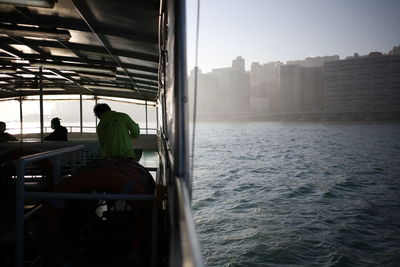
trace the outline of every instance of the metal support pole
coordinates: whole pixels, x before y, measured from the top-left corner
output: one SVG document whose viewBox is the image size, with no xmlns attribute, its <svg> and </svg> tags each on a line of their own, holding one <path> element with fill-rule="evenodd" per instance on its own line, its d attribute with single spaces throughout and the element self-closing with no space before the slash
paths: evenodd
<svg viewBox="0 0 400 267">
<path fill-rule="evenodd" d="M 44 126 L 43 109 L 43 93 L 42 76 L 42 67 L 39 67 L 39 81 L 40 99 L 40 139 L 42 143 L 44 140 Z"/>
<path fill-rule="evenodd" d="M 98 119 L 96 115 L 95 117 L 95 129 L 97 126 L 97 119 Z M 94 97 L 95 103 L 96 106 L 97 104 L 97 99 L 98 101 L 97 96 Z"/>
<path fill-rule="evenodd" d="M 157 104 L 156 109 L 156 128 L 158 131 L 159 127 L 159 108 Z"/>
<path fill-rule="evenodd" d="M 83 130 L 83 106 L 82 91 L 82 87 L 80 90 L 80 134 L 82 138 Z"/>
<path fill-rule="evenodd" d="M 15 246 L 15 266 L 20 267 L 24 266 L 24 202 L 25 198 L 24 185 L 25 165 L 23 160 L 18 160 L 16 165 L 17 169 L 17 175 L 16 194 L 15 221 L 16 219 L 15 230 L 16 239 Z"/>
<path fill-rule="evenodd" d="M 161 94 L 162 108 L 162 132 L 167 140 L 169 137 L 168 125 L 167 116 L 166 103 L 165 86 L 164 84 L 164 89 L 162 95 Z"/>
<path fill-rule="evenodd" d="M 147 101 L 145 101 L 145 110 L 146 124 L 146 134 L 148 134 L 148 110 Z"/>
<path fill-rule="evenodd" d="M 23 139 L 23 110 L 22 103 L 23 99 L 21 95 L 19 99 L 20 105 L 20 126 L 21 142 Z"/>
</svg>

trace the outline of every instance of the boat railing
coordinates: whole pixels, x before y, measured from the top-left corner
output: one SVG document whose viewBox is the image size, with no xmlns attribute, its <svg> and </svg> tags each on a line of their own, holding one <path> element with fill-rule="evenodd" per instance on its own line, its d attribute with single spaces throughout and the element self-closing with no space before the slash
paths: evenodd
<svg viewBox="0 0 400 267">
<path fill-rule="evenodd" d="M 204 266 L 200 245 L 193 221 L 193 215 L 191 209 L 191 189 L 188 185 L 188 181 L 182 177 L 174 176 L 169 176 L 169 174 L 163 174 L 164 179 L 163 183 L 168 184 L 174 188 L 170 192 L 170 198 L 177 200 L 170 202 L 171 207 L 177 215 L 178 218 L 171 218 L 171 220 L 179 220 L 179 222 L 173 221 L 171 225 L 174 225 L 174 231 L 175 235 L 171 235 L 173 246 L 180 246 L 181 248 L 180 252 L 174 253 L 170 260 L 170 266 L 187 266 L 183 263 L 193 263 L 188 265 L 200 267 Z M 171 148 L 166 140 L 168 139 L 164 133 L 160 132 L 158 140 L 160 140 L 159 147 L 160 153 L 159 153 L 162 166 L 169 166 L 173 167 L 174 162 Z"/>
<path fill-rule="evenodd" d="M 153 133 L 157 132 L 158 129 L 156 128 L 148 128 L 142 127 L 144 128 L 140 128 L 140 130 L 142 133 L 146 133 L 150 132 Z M 69 131 L 70 132 L 80 132 L 80 126 L 65 126 Z M 87 131 L 83 130 L 83 132 L 96 132 L 96 126 L 83 126 L 83 129 L 87 129 Z M 44 127 L 45 134 L 46 133 L 51 132 L 53 128 L 49 127 Z"/>
<path fill-rule="evenodd" d="M 25 191 L 25 175 L 26 167 L 31 163 L 39 160 L 52 159 L 54 167 L 53 171 L 54 179 L 54 184 L 58 183 L 60 179 L 61 158 L 67 156 L 71 156 L 71 173 L 75 170 L 76 165 L 84 165 L 86 161 L 85 146 L 83 145 L 75 145 L 77 146 L 68 147 L 39 153 L 21 157 L 16 162 L 16 172 L 17 176 L 16 191 L 16 219 L 15 232 L 16 238 L 15 261 L 15 266 L 20 267 L 24 266 L 24 228 L 25 220 L 29 218 L 38 208 L 36 208 L 24 215 L 25 200 L 28 198 L 31 199 L 73 199 L 110 200 L 130 200 L 153 201 L 155 195 L 142 195 L 120 194 L 88 193 L 69 193 L 47 192 L 37 192 Z"/>
<path fill-rule="evenodd" d="M 187 187 L 182 179 L 176 179 L 176 196 L 182 204 L 177 207 L 181 222 L 180 227 L 180 234 L 182 250 L 181 260 L 183 263 L 188 262 L 194 263 L 192 266 L 200 267 L 204 266 L 203 262 L 203 257 L 201 253 L 201 249 L 200 245 L 195 228 L 193 220 L 192 221 L 193 215 L 191 210 L 190 201 L 190 194 Z M 175 260 L 175 262 L 179 262 L 179 260 Z"/>
<path fill-rule="evenodd" d="M 64 125 L 64 127 L 66 127 L 68 131 L 68 133 L 79 133 L 81 129 L 81 126 L 75 125 Z M 147 133 L 153 134 L 157 133 L 158 128 L 143 127 L 139 129 L 143 135 L 143 133 L 149 134 Z M 40 133 L 40 127 L 24 127 L 23 129 L 23 133 Z M 82 126 L 82 131 L 86 133 L 95 133 L 96 131 L 96 126 Z M 9 131 L 14 134 L 18 134 L 21 130 L 20 128 L 8 128 Z M 45 126 L 43 129 L 44 133 L 50 133 L 53 129 L 49 126 Z"/>
</svg>

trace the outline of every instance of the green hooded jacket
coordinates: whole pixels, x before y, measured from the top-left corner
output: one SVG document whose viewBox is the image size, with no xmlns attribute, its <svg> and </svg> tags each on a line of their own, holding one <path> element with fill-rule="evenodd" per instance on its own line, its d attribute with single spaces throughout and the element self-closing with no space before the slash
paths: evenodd
<svg viewBox="0 0 400 267">
<path fill-rule="evenodd" d="M 129 158 L 139 161 L 141 156 L 139 153 L 135 153 L 132 143 L 132 138 L 138 138 L 140 133 L 140 129 L 138 124 L 131 119 L 130 116 L 124 113 L 112 111 L 108 111 L 100 116 L 100 120 L 97 126 L 96 130 L 103 156 L 110 157 L 117 156 Z"/>
</svg>

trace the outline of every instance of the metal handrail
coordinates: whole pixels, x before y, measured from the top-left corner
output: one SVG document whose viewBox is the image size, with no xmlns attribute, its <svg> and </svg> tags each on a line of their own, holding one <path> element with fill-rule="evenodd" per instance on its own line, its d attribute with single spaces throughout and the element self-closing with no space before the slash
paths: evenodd
<svg viewBox="0 0 400 267">
<path fill-rule="evenodd" d="M 80 132 L 80 126 L 71 125 L 67 125 L 63 127 L 66 127 L 69 131 L 69 133 L 76 132 Z M 145 128 L 141 127 L 140 130 L 145 131 L 156 131 L 159 129 L 150 127 Z M 83 129 L 91 129 L 95 130 L 92 132 L 95 132 L 96 126 L 83 126 Z M 44 129 L 44 133 L 49 133 L 51 128 L 50 126 L 45 126 Z M 24 129 L 29 129 L 33 130 L 36 129 L 40 130 L 40 127 L 24 127 Z M 13 132 L 17 130 L 20 130 L 20 128 L 7 128 L 7 130 Z M 79 131 L 73 131 L 73 129 L 79 129 Z"/>
<path fill-rule="evenodd" d="M 181 257 L 182 262 L 190 262 L 194 264 L 192 266 L 200 267 L 204 267 L 204 262 L 203 257 L 201 251 L 201 247 L 198 239 L 193 220 L 193 217 L 190 205 L 190 201 L 191 197 L 184 179 L 175 178 L 176 184 L 176 192 L 177 196 L 180 200 L 177 207 L 179 215 L 180 220 L 180 224 L 179 224 L 181 236 L 180 236 L 182 244 L 182 253 Z"/>
<path fill-rule="evenodd" d="M 81 152 L 85 149 L 85 145 L 77 145 L 75 146 L 69 147 L 40 153 L 24 156 L 20 158 L 16 161 L 16 171 L 17 175 L 16 192 L 16 212 L 15 216 L 16 222 L 16 226 L 15 232 L 16 236 L 15 259 L 15 266 L 20 267 L 24 266 L 24 206 L 26 195 L 24 184 L 25 168 L 28 163 L 33 162 L 39 160 L 50 158 L 54 158 L 54 182 L 57 183 L 60 176 L 60 165 L 61 155 L 72 154 L 73 158 L 72 164 L 75 165 L 75 153 L 78 152 L 81 159 L 81 164 L 85 164 L 85 154 Z"/>
<path fill-rule="evenodd" d="M 47 192 L 25 192 L 25 196 L 33 198 L 64 199 L 74 199 L 97 200 L 133 200 L 150 201 L 154 199 L 154 195 L 144 194 L 139 194 L 135 195 L 129 194 L 110 194 L 88 193 L 69 193 Z"/>
<path fill-rule="evenodd" d="M 45 152 L 26 156 L 19 158 L 16 163 L 17 169 L 16 203 L 16 239 L 15 262 L 17 267 L 22 267 L 24 264 L 24 220 L 30 217 L 32 213 L 28 216 L 24 216 L 24 206 L 25 198 L 65 199 L 84 199 L 107 200 L 129 200 L 150 201 L 154 201 L 154 195 L 148 195 L 142 194 L 138 195 L 120 194 L 106 194 L 98 193 L 94 194 L 90 193 L 70 193 L 48 192 L 26 192 L 24 186 L 25 167 L 28 163 L 39 160 L 55 157 L 54 176 L 55 185 L 59 181 L 60 159 L 61 156 L 69 153 L 74 153 L 78 151 L 82 152 L 85 148 L 84 144 Z M 81 163 L 85 165 L 85 154 L 81 154 L 83 155 Z M 73 158 L 72 163 L 75 164 L 75 158 Z M 155 168 L 147 168 L 152 170 Z"/>
</svg>

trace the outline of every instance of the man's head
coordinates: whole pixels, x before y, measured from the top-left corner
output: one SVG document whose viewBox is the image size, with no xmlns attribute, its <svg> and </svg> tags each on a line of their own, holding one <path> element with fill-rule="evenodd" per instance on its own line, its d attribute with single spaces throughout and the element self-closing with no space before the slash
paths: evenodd
<svg viewBox="0 0 400 267">
<path fill-rule="evenodd" d="M 2 121 L 0 121 L 0 133 L 1 133 L 5 132 L 6 128 L 6 123 Z"/>
<path fill-rule="evenodd" d="M 107 104 L 103 103 L 98 103 L 100 104 L 95 105 L 94 109 L 94 113 L 100 120 L 101 115 L 108 111 L 111 111 L 111 109 Z"/>
<path fill-rule="evenodd" d="M 55 129 L 55 128 L 60 126 L 60 120 L 57 116 L 55 119 L 54 117 L 51 121 L 51 128 L 54 129 Z"/>
</svg>

